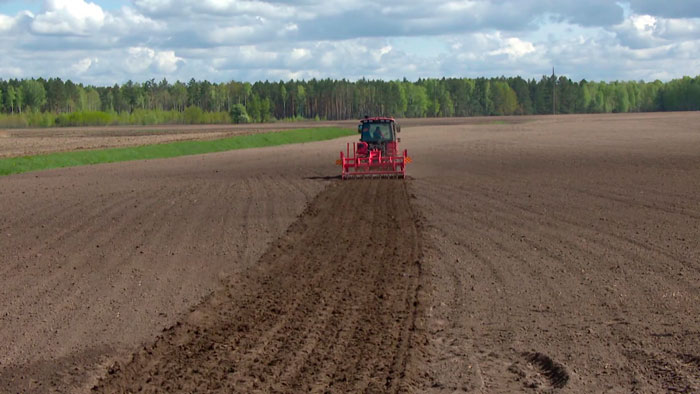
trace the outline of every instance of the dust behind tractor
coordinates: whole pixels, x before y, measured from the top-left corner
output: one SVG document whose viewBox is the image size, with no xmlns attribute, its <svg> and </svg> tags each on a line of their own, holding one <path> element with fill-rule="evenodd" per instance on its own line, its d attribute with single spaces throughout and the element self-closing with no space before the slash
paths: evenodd
<svg viewBox="0 0 700 394">
<path fill-rule="evenodd" d="M 394 118 L 384 117 L 366 117 L 361 119 L 357 129 L 360 134 L 360 142 L 347 143 L 346 152 L 340 151 L 340 159 L 335 162 L 342 167 L 342 179 L 346 179 L 370 177 L 390 177 L 405 178 L 406 172 L 406 165 L 411 162 L 406 150 L 399 154 L 398 144 L 400 140 L 397 136 L 401 128 Z"/>
</svg>

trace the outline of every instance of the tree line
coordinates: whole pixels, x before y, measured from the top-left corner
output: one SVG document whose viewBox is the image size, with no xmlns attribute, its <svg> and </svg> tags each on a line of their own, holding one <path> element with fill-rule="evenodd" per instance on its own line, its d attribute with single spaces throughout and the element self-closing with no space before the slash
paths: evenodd
<svg viewBox="0 0 700 394">
<path fill-rule="evenodd" d="M 700 76 L 677 79 L 666 82 L 623 81 L 605 82 L 574 81 L 564 76 L 542 76 L 539 80 L 517 77 L 420 79 L 416 81 L 390 81 L 361 79 L 356 81 L 326 79 L 302 81 L 257 82 L 253 83 L 233 81 L 220 83 L 191 79 L 188 83 L 150 80 L 142 83 L 129 81 L 121 85 L 97 86 L 78 84 L 58 78 L 19 79 L 0 80 L 0 113 L 6 124 L 14 119 L 21 125 L 43 126 L 95 124 L 116 124 L 264 122 L 276 119 L 305 119 L 314 118 L 332 120 L 356 118 L 366 115 L 388 115 L 398 117 L 445 117 L 458 116 L 596 113 L 700 110 Z"/>
</svg>

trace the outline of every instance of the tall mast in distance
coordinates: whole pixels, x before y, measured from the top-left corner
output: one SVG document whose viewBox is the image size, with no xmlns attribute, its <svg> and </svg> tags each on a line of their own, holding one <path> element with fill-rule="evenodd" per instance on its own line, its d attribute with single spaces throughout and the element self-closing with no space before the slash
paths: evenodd
<svg viewBox="0 0 700 394">
<path fill-rule="evenodd" d="M 554 68 L 553 66 L 552 71 L 552 81 L 553 79 L 552 88 L 552 114 L 556 116 L 556 106 L 555 108 L 556 100 L 556 78 Z"/>
</svg>

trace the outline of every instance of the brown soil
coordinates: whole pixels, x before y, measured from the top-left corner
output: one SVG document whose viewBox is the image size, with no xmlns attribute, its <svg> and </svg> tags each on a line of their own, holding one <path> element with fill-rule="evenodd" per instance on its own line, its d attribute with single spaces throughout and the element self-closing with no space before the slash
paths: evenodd
<svg viewBox="0 0 700 394">
<path fill-rule="evenodd" d="M 429 312 L 418 326 L 428 331 L 429 355 L 416 364 L 429 375 L 419 391 L 430 392 L 548 392 L 563 387 L 566 392 L 656 393 L 663 392 L 700 392 L 700 210 L 700 113 L 603 116 L 569 116 L 544 119 L 529 124 L 433 128 L 430 133 L 407 133 L 403 138 L 414 146 L 413 189 L 419 210 L 427 217 L 425 273 L 433 282 L 420 297 Z"/>
<path fill-rule="evenodd" d="M 336 181 L 334 162 L 343 140 L 177 158 L 46 171 L 0 178 L 0 386 L 9 391 L 86 391 L 96 383 L 102 391 L 142 389 L 194 391 L 263 391 L 557 392 L 700 392 L 700 138 L 698 113 L 679 113 L 447 120 L 430 124 L 405 122 L 402 139 L 413 160 L 408 181 Z"/>
<path fill-rule="evenodd" d="M 125 367 L 113 366 L 108 377 L 99 386 L 99 392 L 170 392 L 174 391 L 275 392 L 284 391 L 313 392 L 395 392 L 405 388 L 406 363 L 417 339 L 413 337 L 417 306 L 416 299 L 420 277 L 420 237 L 409 201 L 405 183 L 400 181 L 369 180 L 333 185 L 317 197 L 304 214 L 262 257 L 254 267 L 232 278 L 225 288 L 216 292 L 180 323 L 166 331 L 154 344 L 143 349 Z"/>
<path fill-rule="evenodd" d="M 307 155 L 303 145 L 178 158 L 174 161 L 156 160 L 54 170 L 0 178 L 0 382 L 0 387 L 10 392 L 79 391 L 80 386 L 87 389 L 113 360 L 131 353 L 139 344 L 151 342 L 156 333 L 178 321 L 185 311 L 221 285 L 221 281 L 255 263 L 268 246 L 294 222 L 305 206 L 326 184 L 323 180 L 303 179 L 322 175 L 315 171 L 298 172 L 288 164 L 284 151 L 297 158 L 298 165 L 308 168 L 319 159 Z M 332 158 L 326 169 L 333 170 Z"/>
</svg>

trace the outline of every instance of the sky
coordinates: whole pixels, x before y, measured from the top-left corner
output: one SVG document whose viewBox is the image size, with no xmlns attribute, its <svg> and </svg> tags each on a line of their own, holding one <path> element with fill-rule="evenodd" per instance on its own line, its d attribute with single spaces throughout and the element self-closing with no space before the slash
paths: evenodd
<svg viewBox="0 0 700 394">
<path fill-rule="evenodd" d="M 214 82 L 326 78 L 356 80 L 361 78 L 390 80 L 423 78 L 520 76 L 534 79 L 553 72 L 578 80 L 664 80 L 700 74 L 700 0 L 538 0 L 464 0 L 448 1 L 299 0 L 251 1 L 227 0 L 0 0 L 0 79 L 44 77 L 57 77 L 87 84 L 110 85 L 127 81 L 204 79 Z"/>
</svg>

